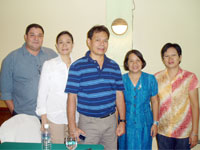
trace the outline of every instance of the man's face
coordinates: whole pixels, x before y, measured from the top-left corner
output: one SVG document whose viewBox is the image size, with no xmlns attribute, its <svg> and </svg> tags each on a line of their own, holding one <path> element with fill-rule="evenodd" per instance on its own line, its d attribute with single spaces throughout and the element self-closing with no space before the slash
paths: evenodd
<svg viewBox="0 0 200 150">
<path fill-rule="evenodd" d="M 41 29 L 39 28 L 37 28 L 33 27 L 33 29 L 32 27 L 26 35 L 25 33 L 26 48 L 31 51 L 39 51 L 42 45 L 43 41 L 43 39 L 44 35 Z"/>
<path fill-rule="evenodd" d="M 91 55 L 100 56 L 104 55 L 106 53 L 108 46 L 108 36 L 106 32 L 94 32 L 93 37 L 92 35 L 92 39 L 90 39 L 88 38 L 87 42 L 91 52 Z"/>
</svg>

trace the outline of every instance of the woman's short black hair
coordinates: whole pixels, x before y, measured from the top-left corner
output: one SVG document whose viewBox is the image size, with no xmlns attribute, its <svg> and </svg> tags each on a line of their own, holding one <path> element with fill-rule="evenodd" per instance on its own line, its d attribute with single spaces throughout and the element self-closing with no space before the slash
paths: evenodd
<svg viewBox="0 0 200 150">
<path fill-rule="evenodd" d="M 131 50 L 129 51 L 128 51 L 125 57 L 124 62 L 124 68 L 127 72 L 129 70 L 128 65 L 128 61 L 130 53 L 131 54 L 135 54 L 142 62 L 142 70 L 146 65 L 146 61 L 145 61 L 141 52 L 137 50 Z"/>
<path fill-rule="evenodd" d="M 69 35 L 70 39 L 71 38 L 73 44 L 74 42 L 73 37 L 71 33 L 67 31 L 63 31 L 59 33 L 56 38 L 56 43 L 58 43 L 58 41 L 59 37 L 65 34 Z"/>
<path fill-rule="evenodd" d="M 163 60 L 164 56 L 164 53 L 170 48 L 175 48 L 179 56 L 179 58 L 182 54 L 182 50 L 180 46 L 178 44 L 174 43 L 167 43 L 162 47 L 161 52 L 161 56 Z"/>
</svg>

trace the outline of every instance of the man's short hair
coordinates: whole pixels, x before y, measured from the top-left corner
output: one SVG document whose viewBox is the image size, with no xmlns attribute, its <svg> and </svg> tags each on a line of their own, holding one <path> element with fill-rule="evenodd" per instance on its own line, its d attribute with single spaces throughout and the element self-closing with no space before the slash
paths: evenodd
<svg viewBox="0 0 200 150">
<path fill-rule="evenodd" d="M 92 39 L 94 33 L 99 32 L 105 32 L 107 35 L 109 40 L 109 38 L 110 34 L 108 29 L 106 29 L 108 28 L 103 25 L 97 25 L 93 27 L 88 31 L 87 36 L 87 38 Z"/>
<path fill-rule="evenodd" d="M 42 31 L 44 35 L 44 30 L 42 26 L 38 24 L 34 23 L 32 24 L 31 24 L 27 26 L 25 34 L 27 35 L 31 28 L 40 28 Z"/>
</svg>

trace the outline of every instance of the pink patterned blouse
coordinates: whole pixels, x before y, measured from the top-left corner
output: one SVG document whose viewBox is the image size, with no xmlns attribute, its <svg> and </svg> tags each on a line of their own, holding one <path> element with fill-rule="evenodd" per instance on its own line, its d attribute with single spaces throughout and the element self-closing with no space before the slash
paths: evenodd
<svg viewBox="0 0 200 150">
<path fill-rule="evenodd" d="M 179 69 L 179 71 L 174 80 L 170 81 L 167 70 L 164 70 L 159 72 L 155 74 L 155 76 L 158 82 L 158 87 L 159 91 L 158 93 L 160 100 L 159 124 L 158 131 L 159 134 L 169 137 L 178 138 L 184 138 L 189 137 L 192 127 L 192 114 L 189 97 L 189 92 L 199 87 L 199 83 L 197 78 L 195 74 L 181 69 Z"/>
</svg>

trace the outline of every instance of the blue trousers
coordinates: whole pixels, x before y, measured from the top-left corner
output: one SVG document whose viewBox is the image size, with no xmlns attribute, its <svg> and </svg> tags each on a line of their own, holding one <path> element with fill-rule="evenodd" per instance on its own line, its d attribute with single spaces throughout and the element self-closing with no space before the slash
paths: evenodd
<svg viewBox="0 0 200 150">
<path fill-rule="evenodd" d="M 158 147 L 159 150 L 179 150 L 177 149 L 182 150 L 190 150 L 189 137 L 187 138 L 183 138 L 181 139 L 168 137 L 158 134 L 157 133 L 157 137 Z"/>
</svg>

